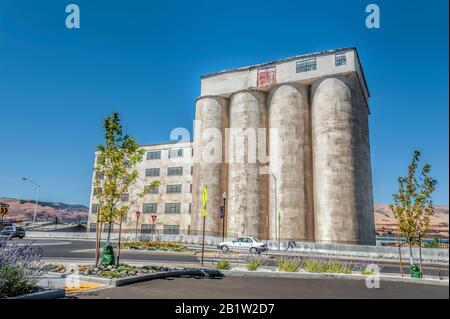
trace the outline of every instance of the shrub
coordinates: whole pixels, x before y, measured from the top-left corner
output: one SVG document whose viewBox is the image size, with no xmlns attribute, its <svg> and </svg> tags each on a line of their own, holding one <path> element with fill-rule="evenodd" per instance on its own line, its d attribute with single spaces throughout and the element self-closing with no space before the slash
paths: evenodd
<svg viewBox="0 0 450 319">
<path fill-rule="evenodd" d="M 423 244 L 423 248 L 440 248 L 441 246 L 441 240 L 437 238 L 435 238 L 430 241 Z"/>
<path fill-rule="evenodd" d="M 293 272 L 297 272 L 300 268 L 301 264 L 297 261 L 293 260 L 284 260 L 278 263 L 278 271 Z"/>
<path fill-rule="evenodd" d="M 4 239 L 0 239 L 0 298 L 10 297 L 28 293 L 33 291 L 37 283 L 40 279 L 45 269 L 41 261 L 42 249 L 39 247 L 29 244 L 20 246 L 13 242 L 10 242 Z"/>
<path fill-rule="evenodd" d="M 373 269 L 365 268 L 366 269 L 362 270 L 361 274 L 367 276 L 373 275 L 374 274 L 374 270 Z"/>
<path fill-rule="evenodd" d="M 175 251 L 181 252 L 185 251 L 189 251 L 189 250 L 185 244 L 184 244 L 173 242 L 157 241 L 147 240 L 141 240 L 137 241 L 132 241 L 126 242 L 124 243 L 124 247 L 129 249 L 150 250 L 154 250 Z"/>
<path fill-rule="evenodd" d="M 258 259 L 252 259 L 247 262 L 247 270 L 252 271 L 256 271 L 262 264 L 262 260 Z"/>
<path fill-rule="evenodd" d="M 219 260 L 217 263 L 216 268 L 220 270 L 229 270 L 231 269 L 231 265 L 229 261 L 227 260 Z"/>
<path fill-rule="evenodd" d="M 352 269 L 350 265 L 345 264 L 338 262 L 340 261 L 320 260 L 308 260 L 304 262 L 303 267 L 306 271 L 310 272 L 323 273 L 339 273 L 350 274 L 352 273 Z"/>
</svg>

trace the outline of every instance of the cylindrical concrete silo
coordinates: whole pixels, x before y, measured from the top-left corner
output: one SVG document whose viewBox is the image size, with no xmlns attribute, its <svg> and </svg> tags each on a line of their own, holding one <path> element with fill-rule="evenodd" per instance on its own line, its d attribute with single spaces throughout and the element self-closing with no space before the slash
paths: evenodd
<svg viewBox="0 0 450 319">
<path fill-rule="evenodd" d="M 359 139 L 357 147 L 358 153 L 358 192 L 359 196 L 358 201 L 358 220 L 359 244 L 372 245 L 376 245 L 376 237 L 374 213 L 371 166 L 369 132 L 368 118 L 369 110 L 364 98 L 361 93 L 358 99 L 355 99 L 356 110 L 358 113 L 358 125 L 355 134 L 359 134 Z"/>
<path fill-rule="evenodd" d="M 228 195 L 227 226 L 228 236 L 253 236 L 261 238 L 267 237 L 267 204 L 267 176 L 259 173 L 260 166 L 258 162 L 257 145 L 262 143 L 258 139 L 258 128 L 267 128 L 267 115 L 265 103 L 265 93 L 254 91 L 242 91 L 234 94 L 230 99 L 230 111 L 229 115 L 230 127 L 228 138 Z"/>
<path fill-rule="evenodd" d="M 344 79 L 334 78 L 326 78 L 319 81 L 312 86 L 312 135 L 313 157 L 314 197 L 315 229 L 315 237 L 317 242 L 335 242 L 358 243 L 358 204 L 359 192 L 364 190 L 358 188 L 357 145 L 359 138 L 354 134 L 358 121 L 357 113 L 352 102 L 352 91 Z"/>
<path fill-rule="evenodd" d="M 196 130 L 194 138 L 194 167 L 193 186 L 191 220 L 191 229 L 193 234 L 201 234 L 203 220 L 201 213 L 203 205 L 201 199 L 204 185 L 207 185 L 208 194 L 207 207 L 207 213 L 205 221 L 205 231 L 207 235 L 216 236 L 220 236 L 222 229 L 222 224 L 219 213 L 220 207 L 222 204 L 223 178 L 222 178 L 224 167 L 223 145 L 224 125 L 227 121 L 227 99 L 219 97 L 208 97 L 197 98 L 196 107 L 196 118 L 198 127 Z"/>
<path fill-rule="evenodd" d="M 270 143 L 270 170 L 273 175 L 269 176 L 270 180 L 269 186 L 270 192 L 269 225 L 271 239 L 275 239 L 279 228 L 280 238 L 286 240 L 304 240 L 309 241 L 314 240 L 313 189 L 312 178 L 312 159 L 310 109 L 309 104 L 309 86 L 292 84 L 280 86 L 272 90 L 271 95 L 269 113 Z M 275 191 L 277 199 L 277 208 L 275 211 Z M 278 212 L 280 216 L 280 225 L 278 225 Z M 277 189 L 275 189 L 275 177 Z"/>
</svg>

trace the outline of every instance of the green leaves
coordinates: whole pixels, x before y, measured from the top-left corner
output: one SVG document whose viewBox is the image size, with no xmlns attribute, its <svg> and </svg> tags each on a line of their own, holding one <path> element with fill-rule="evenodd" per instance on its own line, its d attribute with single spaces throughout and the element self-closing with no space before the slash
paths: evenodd
<svg viewBox="0 0 450 319">
<path fill-rule="evenodd" d="M 97 145 L 95 172 L 103 179 L 95 179 L 94 186 L 97 190 L 95 196 L 99 203 L 99 221 L 111 223 L 116 219 L 120 218 L 128 213 L 130 206 L 125 204 L 121 201 L 123 193 L 129 193 L 130 186 L 134 184 L 139 177 L 138 171 L 134 168 L 138 163 L 142 161 L 145 151 L 136 142 L 135 138 L 128 135 L 123 135 L 122 128 L 118 112 L 114 112 L 111 116 L 106 117 L 103 124 L 105 140 L 104 145 Z M 143 196 L 138 193 L 137 197 Z M 135 201 L 129 200 L 132 204 Z"/>
<path fill-rule="evenodd" d="M 419 174 L 417 174 L 418 163 L 420 159 L 420 152 L 416 150 L 413 154 L 412 160 L 408 167 L 408 175 L 405 177 L 398 177 L 399 188 L 397 193 L 393 194 L 393 198 L 394 204 L 389 205 L 398 222 L 401 235 L 405 237 L 408 243 L 412 244 L 420 240 L 430 229 L 430 218 L 434 213 L 434 209 L 432 199 L 432 194 L 435 189 L 437 181 L 430 177 L 431 165 L 425 164 Z"/>
</svg>

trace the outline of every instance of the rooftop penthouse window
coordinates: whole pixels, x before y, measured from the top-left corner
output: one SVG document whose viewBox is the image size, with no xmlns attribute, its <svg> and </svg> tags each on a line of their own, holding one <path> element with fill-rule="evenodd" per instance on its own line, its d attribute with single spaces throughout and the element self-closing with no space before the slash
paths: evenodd
<svg viewBox="0 0 450 319">
<path fill-rule="evenodd" d="M 346 64 L 346 54 L 344 53 L 339 53 L 341 54 L 336 54 L 335 57 L 335 66 L 347 65 Z"/>
<path fill-rule="evenodd" d="M 311 71 L 317 69 L 317 63 L 316 58 L 312 58 L 314 59 L 308 59 L 296 62 L 296 72 L 298 73 Z"/>
</svg>

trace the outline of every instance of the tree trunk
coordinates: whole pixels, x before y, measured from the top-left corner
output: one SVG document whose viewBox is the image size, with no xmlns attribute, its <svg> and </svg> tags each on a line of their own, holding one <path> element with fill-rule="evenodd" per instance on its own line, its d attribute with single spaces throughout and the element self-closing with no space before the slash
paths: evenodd
<svg viewBox="0 0 450 319">
<path fill-rule="evenodd" d="M 398 247 L 399 259 L 400 271 L 402 278 L 403 276 L 403 269 L 402 258 L 401 247 L 401 243 L 398 230 L 397 229 L 396 235 L 397 233 Z"/>
<path fill-rule="evenodd" d="M 423 270 L 422 257 L 422 246 L 421 237 L 419 234 L 419 263 L 420 273 L 420 277 L 424 276 L 423 275 L 423 271 L 422 268 Z"/>
<path fill-rule="evenodd" d="M 122 217 L 120 217 L 119 230 L 118 247 L 117 262 L 117 266 L 119 266 L 120 259 L 121 245 L 121 238 L 122 222 Z"/>
<path fill-rule="evenodd" d="M 97 265 L 99 260 L 99 227 L 100 225 L 99 214 L 97 215 L 96 228 L 96 242 L 95 259 L 95 265 Z"/>
<path fill-rule="evenodd" d="M 100 256 L 100 248 L 101 238 L 102 234 L 103 222 L 100 222 L 98 229 L 99 227 L 99 233 L 97 244 L 99 248 L 97 249 L 99 249 L 98 258 L 96 261 L 96 265 L 98 265 Z"/>
<path fill-rule="evenodd" d="M 107 245 L 111 244 L 110 243 L 110 241 L 112 226 L 112 222 L 113 224 L 112 217 L 109 221 L 108 233 L 107 238 Z"/>
<path fill-rule="evenodd" d="M 412 243 L 410 240 L 409 242 L 410 258 L 410 265 L 413 265 L 414 263 L 413 258 L 413 254 Z"/>
</svg>

